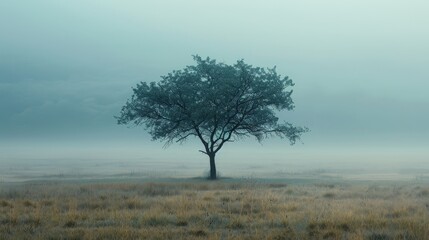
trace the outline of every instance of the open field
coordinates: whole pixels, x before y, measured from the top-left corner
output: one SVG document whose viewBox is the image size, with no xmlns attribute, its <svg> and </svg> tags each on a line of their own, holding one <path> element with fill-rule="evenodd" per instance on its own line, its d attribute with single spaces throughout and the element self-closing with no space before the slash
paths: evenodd
<svg viewBox="0 0 429 240">
<path fill-rule="evenodd" d="M 212 182 L 201 179 L 182 179 L 177 182 L 171 180 L 146 181 L 98 181 L 93 182 L 37 181 L 22 183 L 1 183 L 0 188 L 0 239 L 367 239 L 371 240 L 400 239 L 429 239 L 429 185 L 424 182 L 410 181 L 394 182 L 330 181 L 303 181 L 273 180 L 252 178 L 224 179 Z"/>
</svg>

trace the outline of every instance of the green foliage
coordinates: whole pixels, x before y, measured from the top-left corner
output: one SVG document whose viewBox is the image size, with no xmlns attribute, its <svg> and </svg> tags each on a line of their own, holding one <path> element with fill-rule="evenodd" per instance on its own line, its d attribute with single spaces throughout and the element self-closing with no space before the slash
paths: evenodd
<svg viewBox="0 0 429 240">
<path fill-rule="evenodd" d="M 187 67 L 182 70 L 174 71 L 162 77 L 161 81 L 148 83 L 142 82 L 133 89 L 134 93 L 131 99 L 123 107 L 120 115 L 117 119 L 119 124 L 126 124 L 145 125 L 154 140 L 165 141 L 167 145 L 173 142 L 182 142 L 192 136 L 199 138 L 204 146 L 202 152 L 213 158 L 226 142 L 231 142 L 243 137 L 253 136 L 259 141 L 270 136 L 276 136 L 289 139 L 291 144 L 298 140 L 301 134 L 307 131 L 307 128 L 297 127 L 289 123 L 278 123 L 277 111 L 286 110 L 291 110 L 295 107 L 291 97 L 292 92 L 289 88 L 294 85 L 291 79 L 279 75 L 275 68 L 266 69 L 249 65 L 242 60 L 237 61 L 234 65 L 219 63 L 209 58 L 203 59 L 198 56 L 194 56 L 197 65 Z"/>
</svg>

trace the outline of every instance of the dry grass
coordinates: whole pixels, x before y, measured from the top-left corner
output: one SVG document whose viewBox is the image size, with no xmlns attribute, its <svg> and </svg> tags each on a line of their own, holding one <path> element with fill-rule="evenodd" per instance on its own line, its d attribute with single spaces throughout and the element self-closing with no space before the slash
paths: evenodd
<svg viewBox="0 0 429 240">
<path fill-rule="evenodd" d="M 381 240 L 390 239 L 429 239 L 429 188 L 410 184 L 405 185 L 323 184 L 285 184 L 279 183 L 263 184 L 253 180 L 234 183 L 217 182 L 154 183 L 70 184 L 62 183 L 28 184 L 12 188 L 2 187 L 0 194 L 0 239 L 357 239 Z"/>
</svg>

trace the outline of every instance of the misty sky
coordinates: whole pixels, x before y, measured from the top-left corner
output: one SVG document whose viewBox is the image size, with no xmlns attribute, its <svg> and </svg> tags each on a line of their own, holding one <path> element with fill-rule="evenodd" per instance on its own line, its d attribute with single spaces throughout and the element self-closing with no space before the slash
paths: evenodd
<svg viewBox="0 0 429 240">
<path fill-rule="evenodd" d="M 145 158 L 201 158 L 204 162 L 206 157 L 198 153 L 198 142 L 193 141 L 164 150 L 163 143 L 151 142 L 148 134 L 141 128 L 129 128 L 117 125 L 113 116 L 118 115 L 121 107 L 132 94 L 131 88 L 141 81 L 156 81 L 169 72 L 193 64 L 192 55 L 209 56 L 230 65 L 240 58 L 255 66 L 270 67 L 276 65 L 279 73 L 291 77 L 295 83 L 293 99 L 297 108 L 292 112 L 281 112 L 281 119 L 311 128 L 311 132 L 303 136 L 302 141 L 291 148 L 285 141 L 272 139 L 261 145 L 252 140 L 226 146 L 222 157 L 237 161 L 246 159 L 249 152 L 255 157 L 303 161 L 339 159 L 376 161 L 380 159 L 410 162 L 415 161 L 427 161 L 429 156 L 429 96 L 429 3 L 423 0 L 395 1 L 383 0 L 269 1 L 200 1 L 165 1 L 145 0 L 141 1 L 85 0 L 64 1 L 50 0 L 29 1 L 1 0 L 0 6 L 0 159 L 66 157 L 101 158 L 107 156 L 114 158 L 138 157 Z"/>
</svg>

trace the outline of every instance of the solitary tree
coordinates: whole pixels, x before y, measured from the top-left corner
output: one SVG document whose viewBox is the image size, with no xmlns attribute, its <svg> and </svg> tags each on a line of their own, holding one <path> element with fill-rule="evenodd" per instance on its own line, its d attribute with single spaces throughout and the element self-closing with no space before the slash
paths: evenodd
<svg viewBox="0 0 429 240">
<path fill-rule="evenodd" d="M 161 81 L 148 83 L 142 82 L 133 89 L 134 95 L 123 105 L 117 124 L 126 124 L 145 125 L 154 140 L 166 141 L 166 145 L 176 142 L 182 142 L 192 136 L 198 138 L 205 147 L 200 151 L 208 156 L 210 161 L 210 179 L 216 179 L 215 156 L 225 143 L 234 141 L 243 137 L 253 136 L 259 141 L 270 136 L 278 136 L 282 138 L 287 138 L 292 145 L 308 128 L 298 127 L 286 122 L 279 124 L 276 115 L 276 111 L 285 110 L 292 110 L 294 106 L 291 96 L 292 90 L 287 89 L 294 85 L 291 79 L 278 75 L 275 68 L 267 69 L 251 66 L 240 60 L 233 65 L 228 65 L 209 58 L 203 59 L 198 56 L 194 56 L 197 65 L 187 67 L 182 70 L 174 71 L 162 77 Z"/>
</svg>

